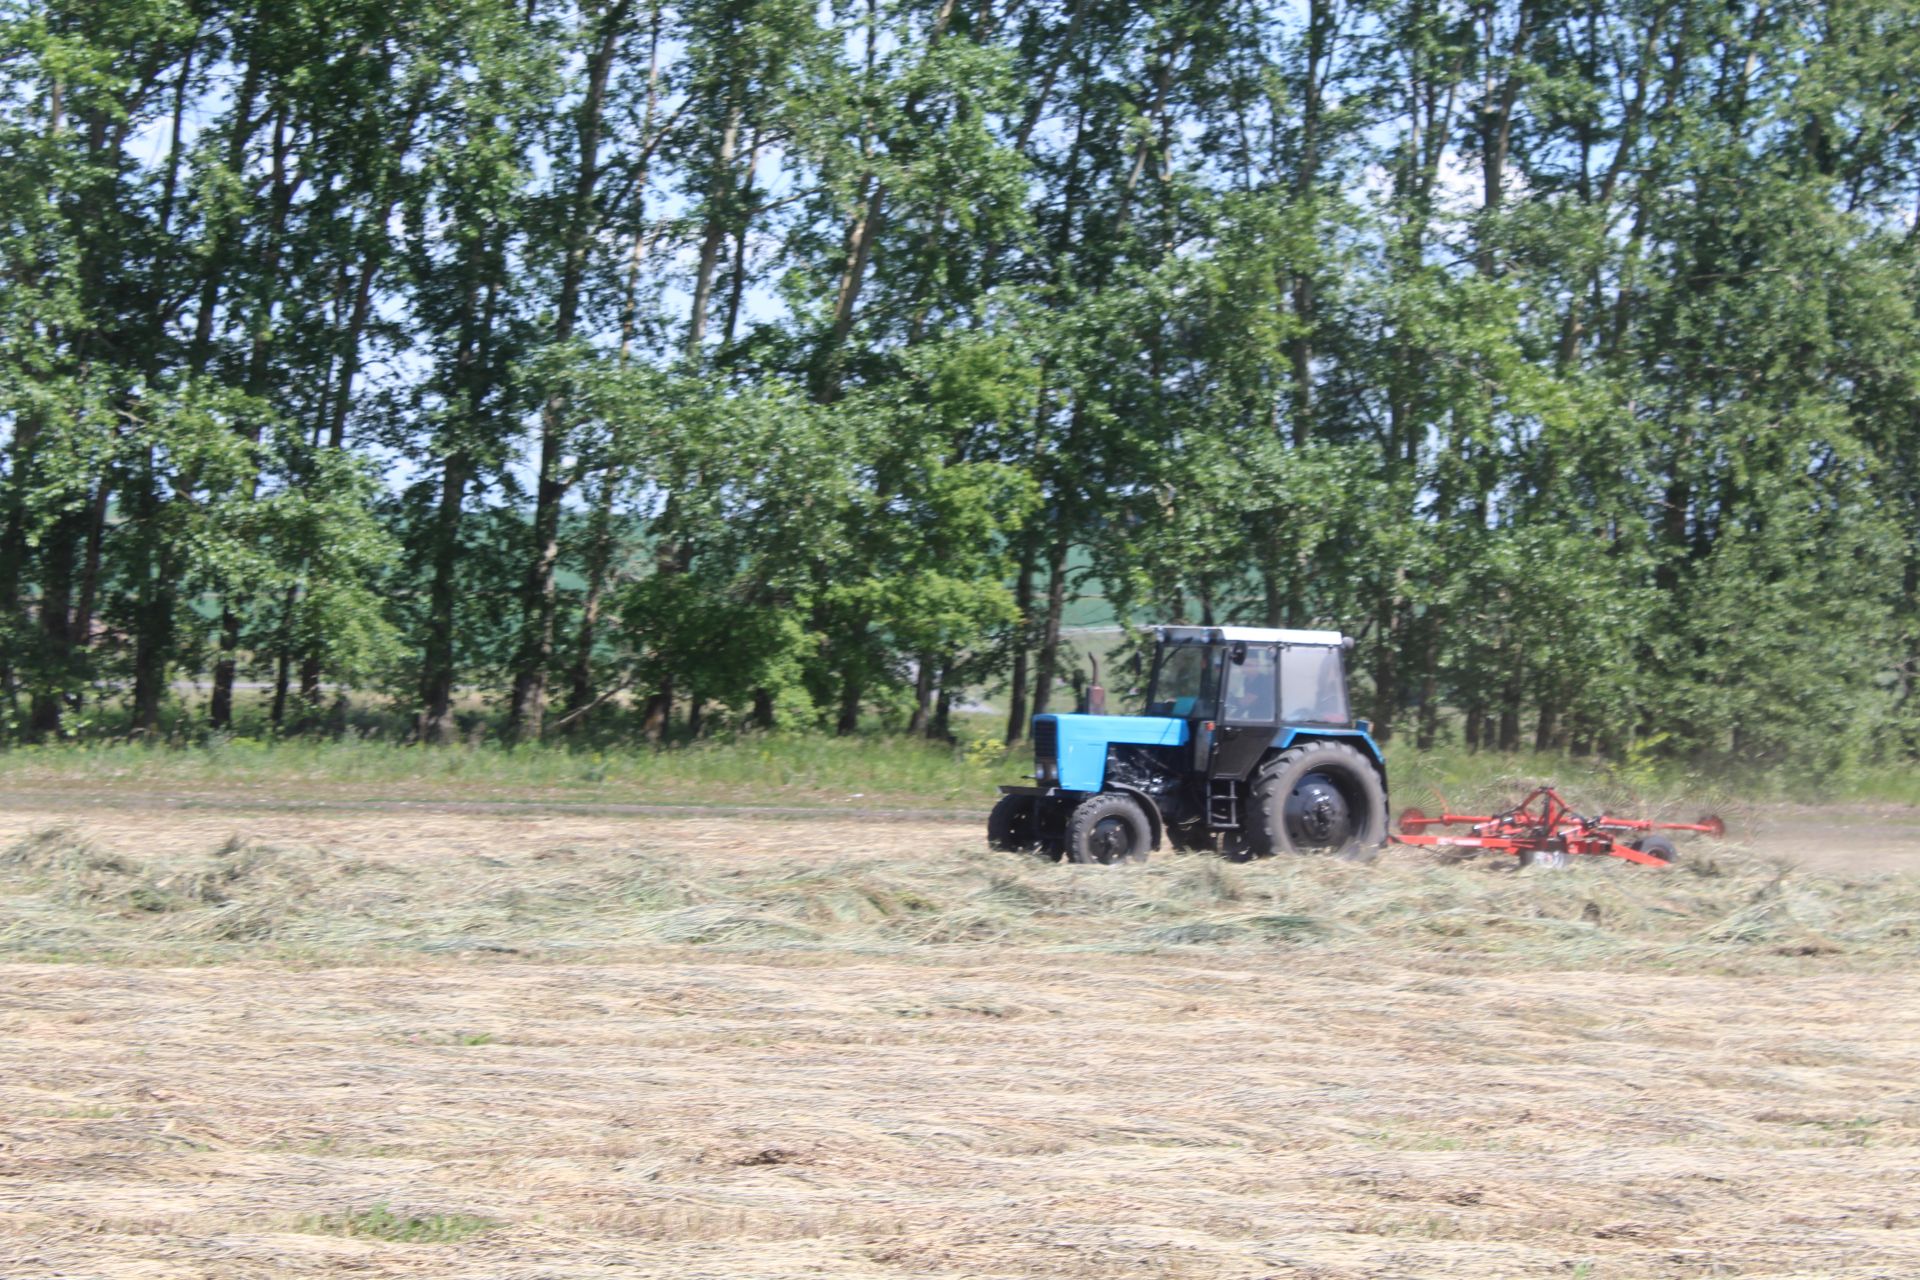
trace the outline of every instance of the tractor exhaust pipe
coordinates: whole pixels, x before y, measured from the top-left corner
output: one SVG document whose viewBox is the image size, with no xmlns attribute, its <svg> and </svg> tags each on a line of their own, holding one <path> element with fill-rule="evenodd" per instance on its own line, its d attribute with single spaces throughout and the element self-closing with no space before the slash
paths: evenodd
<svg viewBox="0 0 1920 1280">
<path fill-rule="evenodd" d="M 1091 669 L 1091 680 L 1083 692 L 1081 709 L 1083 714 L 1100 715 L 1106 714 L 1106 693 L 1100 682 L 1100 670 L 1098 657 L 1090 654 L 1088 659 Z"/>
</svg>

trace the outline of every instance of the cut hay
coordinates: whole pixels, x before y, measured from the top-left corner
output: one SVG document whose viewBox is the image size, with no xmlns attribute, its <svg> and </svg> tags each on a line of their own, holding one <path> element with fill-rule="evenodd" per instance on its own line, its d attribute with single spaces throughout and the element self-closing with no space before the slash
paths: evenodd
<svg viewBox="0 0 1920 1280">
<path fill-rule="evenodd" d="M 1194 856 L 1114 869 L 1048 866 L 989 853 L 954 826 L 409 818 L 235 821 L 201 813 L 98 822 L 1 845 L 0 1124 L 0 1277 L 491 1277 L 513 1280 L 1104 1277 L 1509 1280 L 1845 1280 L 1920 1275 L 1920 1217 L 1907 1207 L 1920 1148 L 1920 1000 L 1913 882 L 1804 871 L 1734 849 L 1693 848 L 1690 869 L 1663 874 L 1611 863 L 1546 874 L 1392 854 L 1372 868 L 1312 859 L 1235 866 Z"/>
<path fill-rule="evenodd" d="M 35 832 L 0 855 L 0 889 L 22 906 L 0 949 L 22 957 L 83 952 L 162 963 L 286 954 L 308 963 L 350 961 L 395 952 L 475 951 L 579 960 L 610 960 L 667 947 L 883 952 L 977 946 L 1127 952 L 1194 947 L 1363 951 L 1384 947 L 1422 963 L 1640 969 L 1762 968 L 1811 957 L 1858 968 L 1901 962 L 1920 945 L 1920 879 L 1815 873 L 1724 845 L 1692 844 L 1681 867 L 1667 872 L 1592 858 L 1563 871 L 1515 871 L 1507 858 L 1446 862 L 1414 850 L 1391 850 L 1372 866 L 1314 857 L 1231 865 L 1209 856 L 1162 856 L 1144 866 L 1074 867 L 993 853 L 949 829 L 867 828 L 845 857 L 816 850 L 790 864 L 778 847 L 795 829 L 767 823 L 687 825 L 626 830 L 638 838 L 563 846 L 503 844 L 485 855 L 443 851 L 424 841 L 393 845 L 384 856 L 244 836 L 143 861 L 68 827 Z M 766 841 L 762 857 L 741 857 L 743 844 Z"/>
</svg>

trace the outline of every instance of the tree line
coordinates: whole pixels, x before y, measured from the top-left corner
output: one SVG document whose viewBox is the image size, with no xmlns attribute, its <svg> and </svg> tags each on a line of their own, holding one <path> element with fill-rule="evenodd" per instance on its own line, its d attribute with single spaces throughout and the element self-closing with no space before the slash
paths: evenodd
<svg viewBox="0 0 1920 1280">
<path fill-rule="evenodd" d="M 253 714 L 287 733 L 323 725 L 330 687 L 380 693 L 420 740 L 446 741 L 480 713 L 512 740 L 874 722 L 939 737 L 971 691 L 1006 709 L 1008 737 L 1068 700 L 1071 602 L 1098 590 L 1121 619 L 1338 626 L 1361 635 L 1352 675 L 1378 731 L 1418 742 L 1783 760 L 1910 755 L 1920 744 L 1913 686 L 1920 654 L 1920 10 L 1909 0 L 1148 0 L 0 0 L 0 731 L 8 741 L 162 731 L 174 716 L 220 731 Z"/>
</svg>

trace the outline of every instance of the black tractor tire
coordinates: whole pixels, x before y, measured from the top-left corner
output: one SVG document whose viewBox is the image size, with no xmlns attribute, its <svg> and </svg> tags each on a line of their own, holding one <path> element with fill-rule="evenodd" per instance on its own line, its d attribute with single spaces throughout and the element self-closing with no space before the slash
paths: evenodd
<svg viewBox="0 0 1920 1280">
<path fill-rule="evenodd" d="M 1380 776 L 1372 761 L 1356 747 L 1321 739 L 1290 748 L 1264 763 L 1254 778 L 1246 821 L 1248 851 L 1258 858 L 1286 854 L 1326 853 L 1363 861 L 1375 857 L 1387 838 L 1387 800 Z"/>
<path fill-rule="evenodd" d="M 1070 815 L 1066 830 L 1066 858 L 1068 862 L 1083 864 L 1108 864 L 1146 861 L 1152 845 L 1152 826 L 1139 801 L 1126 794 L 1109 792 L 1094 795 L 1079 804 Z"/>
<path fill-rule="evenodd" d="M 1030 795 L 1003 795 L 991 809 L 987 824 L 987 837 L 990 848 L 1000 852 L 1033 853 L 1039 847 L 1037 805 Z"/>
<path fill-rule="evenodd" d="M 1662 859 L 1669 864 L 1676 864 L 1679 860 L 1677 847 L 1672 839 L 1664 835 L 1652 834 L 1635 841 L 1632 847 L 1645 854 Z"/>
</svg>

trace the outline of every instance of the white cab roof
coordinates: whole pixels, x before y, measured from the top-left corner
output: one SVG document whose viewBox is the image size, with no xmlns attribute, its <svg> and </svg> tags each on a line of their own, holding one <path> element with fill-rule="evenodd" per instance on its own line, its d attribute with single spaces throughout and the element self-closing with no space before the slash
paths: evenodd
<svg viewBox="0 0 1920 1280">
<path fill-rule="evenodd" d="M 1216 627 L 1188 626 L 1160 626 L 1153 629 L 1164 640 L 1175 642 L 1229 642 L 1270 643 L 1338 647 L 1346 642 L 1340 631 L 1277 629 L 1234 626 Z"/>
</svg>

